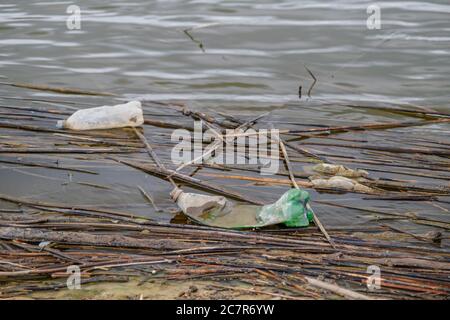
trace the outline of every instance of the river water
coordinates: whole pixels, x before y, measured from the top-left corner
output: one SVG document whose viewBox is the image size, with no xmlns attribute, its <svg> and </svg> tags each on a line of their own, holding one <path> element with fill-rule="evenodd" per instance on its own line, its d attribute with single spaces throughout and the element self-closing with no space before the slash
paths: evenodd
<svg viewBox="0 0 450 320">
<path fill-rule="evenodd" d="M 373 121 L 398 119 L 398 115 L 370 113 L 360 110 L 335 108 L 331 111 L 327 106 L 344 102 L 380 105 L 420 106 L 449 113 L 450 83 L 450 4 L 446 1 L 377 1 L 381 11 L 381 29 L 369 29 L 367 8 L 375 3 L 371 1 L 280 0 L 252 1 L 233 0 L 89 1 L 12 1 L 2 0 L 0 4 L 0 81 L 33 83 L 114 92 L 130 98 L 187 101 L 193 107 L 247 116 L 276 108 L 274 120 L 299 123 L 315 118 L 311 123 L 352 125 Z M 147 183 L 140 174 L 128 175 L 128 184 L 119 173 L 104 174 L 102 183 L 115 186 L 119 193 L 86 190 L 85 186 L 70 191 L 61 186 L 62 174 L 45 172 L 45 184 L 39 176 L 22 175 L 24 171 L 12 171 L 10 166 L 2 166 L 0 191 L 53 200 L 113 205 L 127 202 L 141 202 L 142 207 L 146 206 L 135 186 Z M 70 5 L 78 5 L 81 11 L 80 29 L 70 30 L 66 22 L 72 15 L 66 11 Z M 439 132 L 442 139 L 448 138 L 449 126 L 444 124 L 416 129 L 417 136 Z M 149 184 L 155 197 L 167 198 L 168 186 L 161 187 L 156 178 Z M 19 96 L 21 91 L 0 85 L 0 94 L 4 96 Z M 48 92 L 30 91 L 30 95 L 37 97 L 61 97 Z M 313 81 L 308 68 L 318 80 L 307 96 Z M 302 98 L 297 94 L 302 86 Z"/>
<path fill-rule="evenodd" d="M 0 74 L 16 81 L 38 81 L 44 83 L 112 91 L 132 95 L 145 95 L 154 99 L 172 99 L 221 102 L 226 101 L 277 103 L 298 100 L 298 86 L 302 84 L 304 96 L 313 81 L 304 67 L 308 67 L 319 80 L 312 92 L 313 99 L 331 102 L 346 100 L 420 104 L 448 110 L 450 70 L 450 4 L 446 1 L 377 1 L 381 11 L 381 29 L 367 29 L 367 8 L 373 1 L 299 1 L 295 0 L 241 1 L 211 0 L 177 1 L 172 0 L 150 1 L 3 1 L 0 5 Z M 66 11 L 70 4 L 77 4 L 81 10 L 81 30 L 67 30 L 66 21 L 70 15 Z M 191 27 L 189 34 L 203 45 L 204 51 L 183 32 Z"/>
</svg>

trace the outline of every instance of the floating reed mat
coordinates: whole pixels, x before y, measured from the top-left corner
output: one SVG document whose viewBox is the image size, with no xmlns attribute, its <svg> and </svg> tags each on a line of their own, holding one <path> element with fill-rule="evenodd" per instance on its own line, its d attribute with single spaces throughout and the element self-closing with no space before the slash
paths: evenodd
<svg viewBox="0 0 450 320">
<path fill-rule="evenodd" d="M 208 110 L 194 110 L 182 102 L 143 101 L 144 123 L 143 128 L 82 131 L 60 130 L 54 125 L 77 109 L 99 105 L 96 98 L 114 105 L 126 99 L 113 93 L 7 82 L 0 85 L 23 93 L 23 97 L 0 95 L 0 178 L 2 185 L 11 185 L 10 191 L 3 187 L 0 196 L 0 298 L 26 297 L 41 291 L 67 290 L 68 267 L 76 266 L 80 269 L 82 287 L 87 288 L 98 283 L 120 283 L 138 280 L 140 285 L 150 281 L 182 282 L 209 281 L 209 298 L 216 298 L 218 293 L 232 297 L 239 293 L 258 297 L 290 299 L 447 299 L 450 291 L 450 251 L 448 246 L 450 202 L 450 139 L 444 133 L 450 126 L 447 114 L 427 109 L 406 110 L 398 107 L 338 106 L 333 108 L 373 109 L 389 118 L 394 114 L 404 116 L 405 120 L 359 123 L 345 123 L 311 118 L 305 124 L 301 107 L 287 105 L 291 112 L 289 122 L 268 113 L 244 116 Z M 176 207 L 168 195 L 174 186 L 208 194 L 219 194 L 239 203 L 268 204 L 293 186 L 308 190 L 317 220 L 308 228 L 285 228 L 278 226 L 245 231 L 229 230 L 198 225 L 176 214 Z M 194 163 L 178 169 L 171 159 L 173 129 L 195 131 L 194 120 L 202 120 L 201 131 L 211 130 L 223 139 L 229 129 L 237 135 L 238 129 L 266 129 L 265 124 L 271 123 L 280 130 L 279 140 L 271 141 L 279 146 L 279 170 L 272 176 L 260 176 L 261 164 L 210 163 L 204 154 L 202 163 Z M 341 165 L 353 170 L 364 169 L 369 175 L 357 181 L 371 192 L 313 187 L 312 177 L 318 174 L 312 168 L 319 163 Z M 48 198 L 44 182 L 30 194 L 21 191 L 15 180 L 20 175 L 41 179 L 63 179 L 61 186 L 77 185 L 79 203 L 73 204 L 60 192 Z M 115 187 L 104 170 L 133 173 L 151 182 L 136 184 L 124 174 Z M 236 146 L 249 147 L 249 134 L 232 142 Z M 130 201 L 119 204 L 113 201 L 117 195 L 130 195 Z M 52 92 L 52 99 L 32 95 L 37 91 Z M 90 193 L 97 205 L 83 203 Z M 429 126 L 443 129 L 418 134 Z M 332 177 L 321 173 L 321 180 Z M 138 213 L 132 205 L 141 205 Z"/>
</svg>

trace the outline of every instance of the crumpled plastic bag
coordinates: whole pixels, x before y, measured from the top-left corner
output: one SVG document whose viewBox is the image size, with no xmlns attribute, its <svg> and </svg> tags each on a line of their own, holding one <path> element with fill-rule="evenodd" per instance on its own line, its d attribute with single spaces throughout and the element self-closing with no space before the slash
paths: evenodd
<svg viewBox="0 0 450 320">
<path fill-rule="evenodd" d="M 365 178 L 368 176 L 368 172 L 364 170 L 358 169 L 351 169 L 346 167 L 342 165 L 337 165 L 331 164 L 321 163 L 316 165 L 312 168 L 312 169 L 317 172 L 323 174 L 331 175 L 336 176 L 341 176 L 349 178 L 358 178 L 362 177 Z"/>
<path fill-rule="evenodd" d="M 311 184 L 312 182 L 314 188 L 335 189 L 339 189 L 345 191 L 352 191 L 366 193 L 373 193 L 374 191 L 373 189 L 362 184 L 354 180 L 345 177 L 339 176 L 335 176 L 328 179 L 322 178 L 317 178 L 311 179 Z"/>
</svg>

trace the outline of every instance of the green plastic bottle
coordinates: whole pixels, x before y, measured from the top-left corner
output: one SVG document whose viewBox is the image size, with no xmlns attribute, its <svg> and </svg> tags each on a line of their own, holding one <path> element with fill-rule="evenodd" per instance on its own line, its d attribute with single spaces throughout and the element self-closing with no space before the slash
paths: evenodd
<svg viewBox="0 0 450 320">
<path fill-rule="evenodd" d="M 275 203 L 263 206 L 242 204 L 236 204 L 222 197 L 190 193 L 185 193 L 180 190 L 175 191 L 172 196 L 180 208 L 187 216 L 201 224 L 217 227 L 235 229 L 255 228 L 279 224 L 283 224 L 288 227 L 306 227 L 313 219 L 314 214 L 309 204 L 310 198 L 308 192 L 298 189 L 290 189 L 281 196 Z"/>
<path fill-rule="evenodd" d="M 292 189 L 283 194 L 283 196 L 273 204 L 263 206 L 257 214 L 257 221 L 264 225 L 268 225 L 282 223 L 289 227 L 306 227 L 313 219 L 314 213 L 309 205 L 310 197 L 308 192 L 298 189 Z"/>
</svg>

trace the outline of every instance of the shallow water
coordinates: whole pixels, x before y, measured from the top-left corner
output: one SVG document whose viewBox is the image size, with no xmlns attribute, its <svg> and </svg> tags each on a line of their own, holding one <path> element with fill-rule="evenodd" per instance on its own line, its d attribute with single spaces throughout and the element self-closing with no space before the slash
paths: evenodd
<svg viewBox="0 0 450 320">
<path fill-rule="evenodd" d="M 270 122 L 281 123 L 283 128 L 296 128 L 296 124 L 349 125 L 372 121 L 405 120 L 399 115 L 329 106 L 342 102 L 383 105 L 387 104 L 418 105 L 449 113 L 450 47 L 450 5 L 444 1 L 378 1 L 381 8 L 381 30 L 369 30 L 366 25 L 368 1 L 238 1 L 213 0 L 169 1 L 81 1 L 81 30 L 68 30 L 66 26 L 67 8 L 73 1 L 21 1 L 0 3 L 0 81 L 25 82 L 112 92 L 135 98 L 154 100 L 181 100 L 196 108 L 247 116 L 273 110 Z M 174 207 L 168 196 L 171 187 L 158 179 L 127 168 L 121 168 L 100 162 L 87 164 L 101 173 L 97 178 L 75 173 L 73 181 L 98 183 L 112 187 L 115 192 L 66 182 L 72 179 L 67 173 L 36 168 L 22 168 L 0 164 L 0 192 L 60 202 L 67 202 L 106 207 L 120 207 L 164 220 L 170 219 L 171 215 L 148 213 L 148 205 L 137 190 L 135 185 L 145 185 L 162 207 Z M 449 124 L 436 124 L 397 132 L 399 136 L 413 132 L 417 137 L 448 140 Z M 61 98 L 57 94 L 0 86 L 0 96 L 23 96 L 25 91 L 30 97 Z M 441 215 L 443 211 L 423 203 L 398 203 L 396 208 Z M 355 215 L 340 215 L 344 210 L 325 210 L 325 222 L 353 223 Z M 260 187 L 261 198 L 275 200 L 287 187 Z M 112 99 L 99 99 L 71 96 L 72 100 L 110 104 Z M 362 133 L 360 138 L 387 143 L 382 136 Z M 305 66 L 319 79 L 308 98 L 307 92 L 313 81 Z M 232 181 L 233 186 L 242 191 L 247 189 L 247 184 Z M 50 161 L 58 158 L 68 165 L 72 162 L 61 157 L 49 156 Z M 298 86 L 302 86 L 302 99 L 298 97 Z M 360 198 L 347 196 L 358 203 Z M 2 105 L 11 100 L 1 99 Z"/>
<path fill-rule="evenodd" d="M 298 100 L 298 86 L 302 85 L 305 97 L 312 80 L 303 65 L 308 67 L 319 80 L 313 91 L 313 99 L 333 102 L 337 100 L 414 103 L 448 109 L 450 68 L 450 5 L 445 1 L 378 1 L 381 8 L 381 30 L 368 30 L 366 24 L 368 15 L 366 10 L 371 1 L 252 1 L 199 0 L 189 1 L 86 1 L 81 2 L 81 30 L 68 30 L 66 26 L 67 8 L 73 1 L 22 1 L 0 4 L 0 74 L 16 81 L 38 81 L 44 83 L 107 90 L 132 95 L 145 95 L 154 99 L 174 99 L 199 101 L 279 103 Z M 205 53 L 182 31 L 188 28 L 194 28 L 190 33 L 196 40 L 203 42 Z"/>
</svg>

